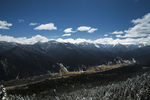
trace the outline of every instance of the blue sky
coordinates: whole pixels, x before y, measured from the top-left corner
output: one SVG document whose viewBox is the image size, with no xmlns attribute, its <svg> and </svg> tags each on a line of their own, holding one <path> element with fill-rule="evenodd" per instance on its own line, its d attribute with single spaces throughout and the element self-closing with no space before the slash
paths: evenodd
<svg viewBox="0 0 150 100">
<path fill-rule="evenodd" d="M 81 38 L 95 40 L 101 38 L 111 37 L 112 39 L 121 38 L 120 35 L 116 36 L 116 34 L 121 34 L 125 35 L 131 32 L 125 32 L 137 25 L 133 22 L 132 21 L 137 19 L 142 18 L 150 13 L 150 0 L 0 0 L 0 18 L 1 24 L 0 29 L 0 33 L 2 36 L 5 35 L 15 37 L 27 37 L 27 38 L 38 35 L 45 36 L 43 37 L 55 39 L 60 38 L 65 38 L 63 39 L 70 38 L 74 39 Z M 5 22 L 4 21 L 8 24 L 7 28 L 1 25 Z M 149 30 L 145 31 L 149 33 Z M 150 19 L 147 19 L 148 22 Z M 136 38 L 134 37 L 129 37 L 132 38 Z M 110 34 L 113 33 L 115 34 Z"/>
</svg>

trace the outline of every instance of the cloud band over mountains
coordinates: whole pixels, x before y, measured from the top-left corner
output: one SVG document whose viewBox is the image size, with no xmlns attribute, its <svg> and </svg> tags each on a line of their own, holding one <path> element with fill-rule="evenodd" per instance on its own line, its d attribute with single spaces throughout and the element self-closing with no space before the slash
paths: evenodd
<svg viewBox="0 0 150 100">
<path fill-rule="evenodd" d="M 25 37 L 18 37 L 18 38 L 11 36 L 4 35 L 0 35 L 0 41 L 13 42 L 24 44 L 33 44 L 37 42 L 47 42 L 51 40 L 55 40 L 59 42 L 73 43 L 76 44 L 84 42 L 92 43 L 97 44 L 112 44 L 114 45 L 119 43 L 120 44 L 128 45 L 131 44 L 140 45 L 138 44 L 150 45 L 150 13 L 148 13 L 141 18 L 134 19 L 131 21 L 133 24 L 134 25 L 126 30 L 116 31 L 115 31 L 109 34 L 105 34 L 104 36 L 106 37 L 102 38 L 99 38 L 95 40 L 85 39 L 77 38 L 75 39 L 71 38 L 65 39 L 61 38 L 55 39 L 50 39 L 44 36 L 40 35 L 33 36 L 29 38 Z M 97 30 L 97 28 L 93 28 L 85 26 L 81 26 L 74 30 L 72 29 L 74 28 L 68 28 L 64 30 L 65 34 L 61 35 L 64 37 L 65 36 L 69 36 L 73 35 L 70 33 L 73 33 L 77 31 L 86 31 L 89 33 L 91 33 Z M 55 23 L 50 23 L 46 24 L 42 24 L 34 28 L 36 30 L 57 30 L 57 27 L 53 24 Z M 9 29 L 10 26 L 12 26 L 12 24 L 7 22 L 8 21 L 0 21 L 0 29 Z M 109 37 L 111 36 L 109 35 L 114 35 L 116 38 Z M 35 23 L 32 23 L 32 25 L 35 25 Z"/>
<path fill-rule="evenodd" d="M 77 44 L 85 42 L 89 43 L 98 44 L 109 44 L 114 45 L 118 44 L 129 45 L 131 44 L 136 45 L 150 45 L 150 36 L 141 38 L 136 38 L 138 39 L 132 38 L 119 39 L 107 38 L 101 38 L 94 40 L 87 39 L 83 39 L 79 38 L 75 39 L 70 38 L 66 39 L 59 38 L 57 39 L 49 39 L 45 37 L 40 35 L 32 36 L 31 38 L 21 37 L 16 38 L 11 36 L 1 35 L 0 36 L 0 41 L 13 42 L 19 43 L 22 44 L 34 44 L 38 42 L 47 42 L 53 40 L 58 41 L 56 42 L 69 43 Z"/>
</svg>

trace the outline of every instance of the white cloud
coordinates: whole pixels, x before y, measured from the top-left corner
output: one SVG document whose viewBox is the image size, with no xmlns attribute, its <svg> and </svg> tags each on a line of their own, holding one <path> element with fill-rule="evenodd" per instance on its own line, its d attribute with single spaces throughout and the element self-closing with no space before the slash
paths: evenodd
<svg viewBox="0 0 150 100">
<path fill-rule="evenodd" d="M 64 34 L 62 35 L 63 37 L 67 36 L 71 36 L 71 34 L 69 33 Z"/>
<path fill-rule="evenodd" d="M 7 23 L 7 21 L 1 21 L 0 19 L 0 29 L 9 29 L 10 26 L 12 26 L 12 23 Z"/>
<path fill-rule="evenodd" d="M 92 33 L 96 31 L 97 30 L 99 29 L 95 28 L 91 28 L 88 32 L 88 33 Z"/>
<path fill-rule="evenodd" d="M 91 27 L 83 26 L 81 26 L 76 29 L 79 31 L 88 31 L 92 28 Z"/>
<path fill-rule="evenodd" d="M 97 30 L 99 30 L 97 28 L 93 28 L 86 26 L 81 26 L 77 28 L 77 31 L 87 31 L 88 33 L 92 33 Z"/>
<path fill-rule="evenodd" d="M 58 42 L 66 43 L 70 43 L 77 44 L 85 42 L 92 43 L 92 41 L 90 40 L 78 38 L 79 39 L 74 39 L 70 38 L 66 39 L 59 38 L 55 40 Z"/>
<path fill-rule="evenodd" d="M 34 23 L 32 22 L 28 25 L 33 26 L 38 25 L 38 23 Z"/>
<path fill-rule="evenodd" d="M 133 19 L 131 22 L 135 24 L 136 24 L 149 23 L 150 21 L 150 13 L 147 14 L 142 17 L 143 18 Z"/>
<path fill-rule="evenodd" d="M 129 29 L 124 31 L 125 33 L 126 34 L 120 37 L 128 38 L 126 37 L 132 37 L 130 38 L 135 37 L 145 37 L 149 35 L 150 33 L 150 13 L 147 14 L 141 18 L 135 19 L 131 21 L 134 25 L 133 27 L 129 28 Z"/>
<path fill-rule="evenodd" d="M 123 31 L 115 31 L 113 32 L 111 33 L 113 34 L 123 34 Z"/>
<path fill-rule="evenodd" d="M 118 38 L 122 37 L 123 36 L 119 34 L 115 36 L 117 37 Z"/>
<path fill-rule="evenodd" d="M 72 28 L 68 28 L 63 31 L 66 33 L 72 33 L 76 31 L 72 31 Z"/>
<path fill-rule="evenodd" d="M 40 35 L 38 35 L 34 36 L 30 38 L 22 37 L 15 38 L 15 37 L 4 35 L 0 35 L 0 41 L 13 42 L 19 43 L 22 44 L 33 44 L 39 42 L 47 42 L 50 40 L 45 37 Z"/>
<path fill-rule="evenodd" d="M 144 45 L 142 44 L 146 45 L 150 45 L 150 36 L 147 38 L 140 38 L 136 39 L 130 38 L 121 39 L 117 38 L 118 39 L 108 38 L 100 38 L 95 40 L 83 39 L 80 38 L 76 39 L 69 38 L 67 39 L 63 39 L 61 38 L 55 40 L 58 42 L 71 43 L 76 44 L 83 43 L 84 42 L 96 44 L 108 44 L 115 45 L 119 43 L 119 44 L 128 45 L 134 44 L 135 45 Z"/>
<path fill-rule="evenodd" d="M 47 24 L 42 24 L 34 28 L 36 30 L 57 30 L 57 27 L 53 25 L 55 24 L 53 23 L 49 23 Z"/>
<path fill-rule="evenodd" d="M 107 35 L 109 34 L 104 34 L 105 37 L 109 36 Z"/>
<path fill-rule="evenodd" d="M 149 34 L 145 34 L 135 33 L 128 33 L 124 35 L 120 35 L 121 38 L 134 38 L 145 37 Z"/>
</svg>

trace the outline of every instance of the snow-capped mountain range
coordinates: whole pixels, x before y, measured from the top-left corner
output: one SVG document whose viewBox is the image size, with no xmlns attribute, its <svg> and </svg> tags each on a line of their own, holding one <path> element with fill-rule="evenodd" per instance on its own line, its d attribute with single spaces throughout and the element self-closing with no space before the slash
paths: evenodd
<svg viewBox="0 0 150 100">
<path fill-rule="evenodd" d="M 150 46 L 140 45 L 128 45 L 118 44 L 114 45 L 110 44 L 96 44 L 87 42 L 75 43 L 62 42 L 54 40 L 51 40 L 47 42 L 37 42 L 33 44 L 22 44 L 14 42 L 7 42 L 1 41 L 0 44 L 0 80 L 6 80 L 15 78 L 17 76 L 21 77 L 25 77 L 35 75 L 44 74 L 48 71 L 54 72 L 58 72 L 59 68 L 59 66 L 57 66 L 57 63 L 62 63 L 66 66 L 67 66 L 68 70 L 77 70 L 86 68 L 92 66 L 103 64 L 107 64 L 107 62 L 121 59 L 125 59 L 129 60 L 133 58 L 139 63 L 141 64 L 150 65 L 149 61 L 150 53 Z"/>
</svg>

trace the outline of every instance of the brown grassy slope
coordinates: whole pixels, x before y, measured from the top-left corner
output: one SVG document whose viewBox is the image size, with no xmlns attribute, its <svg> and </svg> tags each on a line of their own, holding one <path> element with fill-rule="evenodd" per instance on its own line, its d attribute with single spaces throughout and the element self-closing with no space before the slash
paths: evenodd
<svg viewBox="0 0 150 100">
<path fill-rule="evenodd" d="M 101 72 L 93 73 L 86 73 L 78 75 L 72 76 L 65 76 L 57 78 L 50 79 L 46 79 L 42 81 L 30 83 L 31 84 L 25 84 L 25 85 L 20 87 L 14 86 L 14 88 L 11 88 L 7 87 L 9 95 L 10 94 L 24 94 L 22 95 L 30 94 L 39 93 L 43 91 L 50 91 L 54 89 L 55 89 L 59 92 L 67 91 L 71 91 L 76 89 L 80 89 L 87 86 L 90 87 L 94 86 L 107 84 L 114 81 L 119 81 L 127 79 L 129 77 L 131 77 L 131 73 L 132 74 L 143 71 L 141 70 L 143 69 L 139 66 L 135 65 L 131 65 L 129 66 L 125 66 L 117 68 L 114 69 Z M 91 84 L 92 85 L 87 85 L 87 84 Z"/>
</svg>

